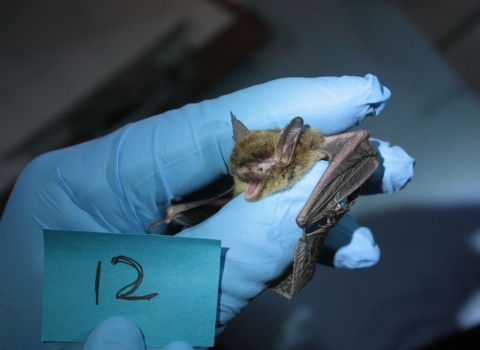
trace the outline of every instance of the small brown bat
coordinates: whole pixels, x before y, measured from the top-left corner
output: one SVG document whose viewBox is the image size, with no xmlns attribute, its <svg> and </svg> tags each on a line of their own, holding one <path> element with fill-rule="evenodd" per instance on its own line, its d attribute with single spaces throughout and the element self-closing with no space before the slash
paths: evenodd
<svg viewBox="0 0 480 350">
<path fill-rule="evenodd" d="M 235 145 L 230 156 L 229 168 L 234 180 L 234 187 L 221 192 L 218 196 L 170 206 L 167 210 L 166 219 L 152 224 L 149 229 L 159 224 L 175 221 L 187 226 L 191 226 L 204 220 L 216 212 L 232 198 L 243 192 L 246 201 L 256 201 L 266 196 L 289 188 L 299 180 L 321 159 L 329 159 L 329 165 L 312 192 L 296 219 L 298 226 L 302 228 L 303 233 L 294 250 L 294 263 L 281 277 L 271 283 L 270 289 L 290 299 L 312 279 L 315 271 L 315 265 L 328 232 L 349 209 L 358 195 L 363 184 L 378 166 L 376 152 L 369 140 L 369 132 L 362 130 L 327 137 L 320 130 L 304 127 L 302 117 L 296 117 L 283 129 L 275 129 L 250 131 L 231 113 Z"/>
</svg>

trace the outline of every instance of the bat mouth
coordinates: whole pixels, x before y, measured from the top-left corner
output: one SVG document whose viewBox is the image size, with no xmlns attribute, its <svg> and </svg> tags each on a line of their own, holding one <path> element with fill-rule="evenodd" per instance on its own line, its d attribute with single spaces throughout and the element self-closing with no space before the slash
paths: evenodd
<svg viewBox="0 0 480 350">
<path fill-rule="evenodd" d="M 244 198 L 248 201 L 253 202 L 251 201 L 256 201 L 259 197 L 260 193 L 264 187 L 264 183 L 260 181 L 258 181 L 250 180 L 244 192 Z"/>
</svg>

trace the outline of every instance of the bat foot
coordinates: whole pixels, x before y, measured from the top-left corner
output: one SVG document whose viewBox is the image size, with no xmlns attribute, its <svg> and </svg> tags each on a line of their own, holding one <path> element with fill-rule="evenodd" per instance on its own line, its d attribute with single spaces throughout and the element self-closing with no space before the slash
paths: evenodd
<svg viewBox="0 0 480 350">
<path fill-rule="evenodd" d="M 165 220 L 164 218 L 164 220 L 157 221 L 149 225 L 149 227 L 147 231 L 148 234 L 150 234 L 153 228 L 162 224 L 167 223 L 168 223 L 166 218 Z"/>
</svg>

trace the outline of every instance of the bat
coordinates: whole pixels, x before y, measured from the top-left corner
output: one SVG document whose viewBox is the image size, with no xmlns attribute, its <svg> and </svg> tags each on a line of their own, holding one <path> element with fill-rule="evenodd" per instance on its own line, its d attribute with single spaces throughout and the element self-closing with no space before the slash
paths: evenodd
<svg viewBox="0 0 480 350">
<path fill-rule="evenodd" d="M 296 219 L 296 223 L 302 230 L 302 235 L 294 249 L 294 262 L 281 277 L 270 284 L 270 289 L 290 299 L 304 287 L 313 278 L 315 266 L 328 232 L 350 208 L 359 194 L 362 186 L 379 165 L 377 154 L 370 141 L 368 131 L 362 130 L 330 136 L 325 136 L 320 130 L 304 126 L 302 117 L 294 117 L 284 129 L 255 130 L 251 131 L 231 113 L 231 117 L 235 144 L 229 159 L 229 169 L 234 185 L 224 189 L 212 197 L 169 206 L 164 220 L 153 223 L 150 228 L 162 223 L 177 222 L 186 226 L 192 226 L 204 220 L 215 213 L 232 198 L 242 193 L 247 201 L 256 201 L 271 194 L 288 189 L 298 181 L 321 159 L 329 160 L 329 164 Z"/>
</svg>

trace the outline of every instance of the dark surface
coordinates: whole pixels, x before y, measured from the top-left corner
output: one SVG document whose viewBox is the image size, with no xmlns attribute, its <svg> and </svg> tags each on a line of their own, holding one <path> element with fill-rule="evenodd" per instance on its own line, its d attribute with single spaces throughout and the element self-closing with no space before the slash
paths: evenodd
<svg viewBox="0 0 480 350">
<path fill-rule="evenodd" d="M 375 267 L 357 271 L 341 270 L 318 266 L 314 279 L 290 302 L 267 291 L 251 303 L 236 319 L 231 322 L 224 333 L 217 338 L 216 345 L 223 349 L 410 349 L 421 348 L 455 333 L 457 312 L 480 284 L 480 256 L 469 247 L 473 232 L 477 229 L 480 207 L 451 207 L 445 208 L 411 207 L 362 218 L 361 224 L 371 228 L 382 251 L 382 258 Z M 460 337 L 448 341 L 462 343 Z"/>
<path fill-rule="evenodd" d="M 480 348 L 480 327 L 476 327 L 470 330 L 453 334 L 452 335 L 439 340 L 430 345 L 421 348 L 420 350 L 439 350 L 462 349 L 471 350 Z"/>
<path fill-rule="evenodd" d="M 80 143 L 103 135 L 125 124 L 180 107 L 195 100 L 197 95 L 248 55 L 269 36 L 266 23 L 251 11 L 226 1 L 213 1 L 223 6 L 234 14 L 235 20 L 233 24 L 196 52 L 188 52 L 182 44 L 182 26 L 166 40 L 157 43 L 147 51 L 142 53 L 127 66 L 75 104 L 55 119 L 51 125 L 46 125 L 26 142 L 10 152 L 6 157 L 28 156 L 32 158 L 44 152 Z M 5 207 L 11 188 L 0 195 L 0 216 Z M 50 143 L 45 148 L 44 139 L 55 140 L 58 134 L 64 135 L 55 143 Z M 163 55 L 169 55 L 170 59 L 166 61 L 158 58 Z"/>
</svg>

